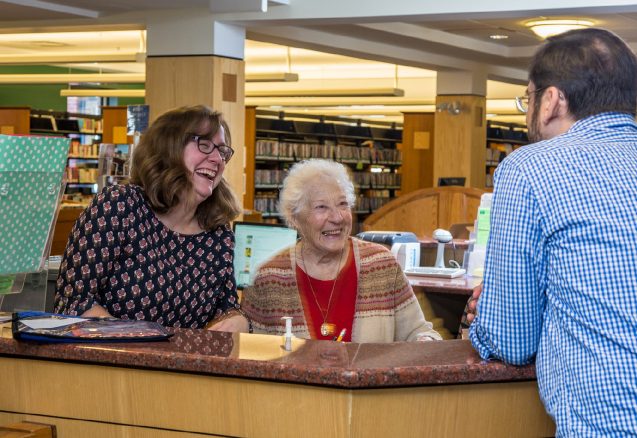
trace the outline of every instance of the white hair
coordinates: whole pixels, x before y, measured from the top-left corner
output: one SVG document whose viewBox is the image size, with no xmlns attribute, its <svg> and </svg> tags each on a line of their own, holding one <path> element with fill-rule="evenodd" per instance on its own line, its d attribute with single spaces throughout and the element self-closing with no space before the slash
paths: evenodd
<svg viewBox="0 0 637 438">
<path fill-rule="evenodd" d="M 320 178 L 327 178 L 331 179 L 337 183 L 344 193 L 350 208 L 354 207 L 356 200 L 354 185 L 350 176 L 349 169 L 345 166 L 332 160 L 322 159 L 309 159 L 297 163 L 292 166 L 283 182 L 283 186 L 280 192 L 279 203 L 279 211 L 285 220 L 288 226 L 292 226 L 294 223 L 293 219 L 307 206 L 308 192 L 311 188 L 313 182 Z"/>
</svg>

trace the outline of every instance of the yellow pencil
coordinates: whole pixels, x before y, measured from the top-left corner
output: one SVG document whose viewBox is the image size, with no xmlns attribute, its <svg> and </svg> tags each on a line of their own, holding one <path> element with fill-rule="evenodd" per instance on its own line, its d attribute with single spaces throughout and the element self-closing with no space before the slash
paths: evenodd
<svg viewBox="0 0 637 438">
<path fill-rule="evenodd" d="M 346 333 L 346 328 L 343 328 L 340 333 L 336 340 L 337 342 L 341 342 Z"/>
</svg>

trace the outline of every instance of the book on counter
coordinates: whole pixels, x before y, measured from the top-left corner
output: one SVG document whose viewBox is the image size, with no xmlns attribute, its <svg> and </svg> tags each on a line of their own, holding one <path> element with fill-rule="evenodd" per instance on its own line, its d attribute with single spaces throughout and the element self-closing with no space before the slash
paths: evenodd
<svg viewBox="0 0 637 438">
<path fill-rule="evenodd" d="M 137 342 L 166 340 L 173 334 L 157 322 L 138 320 L 125 320 L 114 318 L 79 317 L 33 311 L 13 313 L 12 322 L 12 331 L 14 339 L 44 342 L 87 342 L 91 343 L 106 342 Z"/>
</svg>

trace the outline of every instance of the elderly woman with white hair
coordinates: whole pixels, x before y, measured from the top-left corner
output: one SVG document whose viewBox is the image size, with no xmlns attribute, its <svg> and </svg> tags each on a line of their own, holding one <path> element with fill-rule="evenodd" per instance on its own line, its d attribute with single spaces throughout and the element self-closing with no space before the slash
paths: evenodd
<svg viewBox="0 0 637 438">
<path fill-rule="evenodd" d="M 440 336 L 425 319 L 414 293 L 395 258 L 385 247 L 351 237 L 353 207 L 356 199 L 353 185 L 346 167 L 333 161 L 321 159 L 312 159 L 300 162 L 291 167 L 280 194 L 280 210 L 288 225 L 299 232 L 300 238 L 296 244 L 278 253 L 259 268 L 253 285 L 244 291 L 242 309 L 250 319 L 255 333 L 284 334 L 285 326 L 282 316 L 292 316 L 293 333 L 300 338 L 333 340 L 341 336 L 343 341 L 364 342 L 377 342 L 439 340 Z"/>
</svg>

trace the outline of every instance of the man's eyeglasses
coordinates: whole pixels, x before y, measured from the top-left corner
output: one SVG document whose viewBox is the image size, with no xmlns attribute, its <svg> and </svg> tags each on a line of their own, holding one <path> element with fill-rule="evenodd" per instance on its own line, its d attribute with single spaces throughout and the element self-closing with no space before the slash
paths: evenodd
<svg viewBox="0 0 637 438">
<path fill-rule="evenodd" d="M 527 92 L 524 96 L 521 96 L 515 97 L 515 102 L 517 110 L 525 114 L 528 112 L 529 97 L 532 95 L 542 91 L 548 87 L 543 87 L 535 90 L 531 92 Z"/>
<path fill-rule="evenodd" d="M 198 148 L 201 153 L 209 155 L 216 149 L 218 150 L 220 155 L 224 162 L 228 162 L 234 154 L 234 150 L 230 146 L 223 144 L 216 144 L 210 140 L 204 139 L 197 135 L 191 135 L 191 141 L 193 141 L 197 144 Z"/>
</svg>

